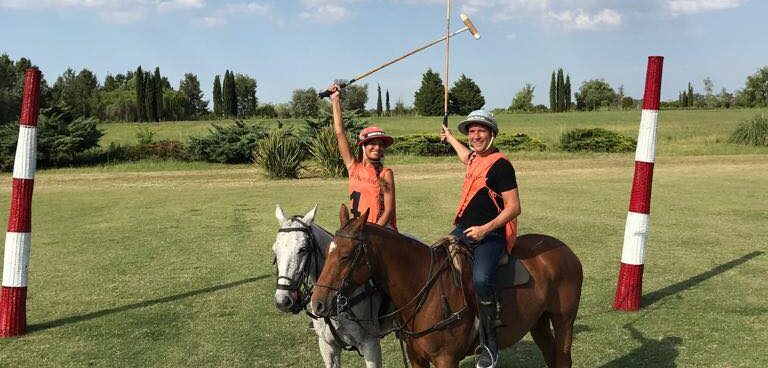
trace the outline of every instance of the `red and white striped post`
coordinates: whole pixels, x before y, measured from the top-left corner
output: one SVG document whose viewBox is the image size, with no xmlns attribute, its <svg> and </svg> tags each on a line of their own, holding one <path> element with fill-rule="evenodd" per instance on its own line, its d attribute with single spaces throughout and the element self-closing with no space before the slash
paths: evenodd
<svg viewBox="0 0 768 368">
<path fill-rule="evenodd" d="M 29 68 L 26 72 L 18 141 L 14 164 L 11 206 L 5 243 L 2 285 L 0 296 L 0 337 L 11 337 L 23 335 L 26 329 L 26 300 L 31 237 L 31 207 L 36 161 L 36 128 L 38 120 L 41 73 L 37 68 Z"/>
<path fill-rule="evenodd" d="M 648 62 L 642 114 L 637 143 L 635 161 L 635 169 L 628 214 L 625 229 L 620 270 L 614 304 L 614 310 L 633 311 L 639 311 L 642 291 L 642 280 L 648 231 L 653 170 L 655 158 L 655 150 L 662 75 L 663 57 L 659 56 L 649 56 Z"/>
</svg>

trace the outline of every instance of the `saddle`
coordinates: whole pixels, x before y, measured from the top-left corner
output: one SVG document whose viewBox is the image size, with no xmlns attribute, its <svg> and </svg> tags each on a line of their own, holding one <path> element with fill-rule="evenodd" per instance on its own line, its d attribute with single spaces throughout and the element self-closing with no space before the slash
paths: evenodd
<svg viewBox="0 0 768 368">
<path fill-rule="evenodd" d="M 498 269 L 496 278 L 496 284 L 498 289 L 505 289 L 527 284 L 530 280 L 530 274 L 519 259 L 512 257 L 505 252 L 497 264 Z M 453 260 L 453 268 L 457 271 L 461 272 L 461 266 L 456 255 L 461 252 L 467 252 L 471 253 L 472 246 L 467 244 L 460 239 L 452 236 L 448 236 L 435 242 L 432 247 L 444 246 L 448 248 Z"/>
</svg>

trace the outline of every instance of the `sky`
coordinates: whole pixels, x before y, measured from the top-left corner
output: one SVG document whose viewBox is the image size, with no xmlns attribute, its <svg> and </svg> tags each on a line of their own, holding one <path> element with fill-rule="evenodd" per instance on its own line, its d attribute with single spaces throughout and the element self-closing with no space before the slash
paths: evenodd
<svg viewBox="0 0 768 368">
<path fill-rule="evenodd" d="M 14 60 L 25 56 L 41 69 L 50 85 L 67 68 L 92 70 L 102 82 L 106 74 L 124 73 L 140 65 L 146 70 L 158 67 L 176 89 L 185 73 L 196 73 L 208 101 L 214 78 L 228 69 L 256 78 L 259 102 L 281 103 L 290 101 L 292 90 L 313 87 L 321 91 L 335 78 L 349 79 L 446 34 L 446 0 L 260 0 L 249 1 L 199 0 L 0 0 L 0 53 L 6 53 Z M 603 79 L 615 88 L 623 86 L 626 95 L 641 99 L 648 55 L 665 56 L 661 99 L 675 99 L 690 81 L 699 92 L 707 76 L 714 82 L 715 91 L 742 89 L 747 77 L 768 64 L 768 33 L 765 29 L 768 0 L 452 0 L 451 5 L 452 31 L 464 27 L 458 15 L 465 12 L 479 29 L 481 40 L 474 40 L 467 32 L 451 38 L 449 82 L 453 83 L 462 73 L 475 81 L 483 92 L 487 108 L 508 108 L 515 93 L 527 83 L 535 85 L 534 104 L 547 104 L 551 71 L 561 67 L 570 75 L 574 93 L 584 80 Z M 398 99 L 411 106 L 423 73 L 430 67 L 444 78 L 445 46 L 438 44 L 388 67 L 358 82 L 369 85 L 369 107 L 376 104 L 376 83 L 390 92 L 392 106 Z"/>
</svg>

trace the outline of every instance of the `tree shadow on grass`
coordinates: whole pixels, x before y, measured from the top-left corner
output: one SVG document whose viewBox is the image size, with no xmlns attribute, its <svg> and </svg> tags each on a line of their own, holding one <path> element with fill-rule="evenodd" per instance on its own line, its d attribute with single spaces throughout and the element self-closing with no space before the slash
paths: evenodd
<svg viewBox="0 0 768 368">
<path fill-rule="evenodd" d="M 77 323 L 131 310 L 143 308 L 204 294 L 236 287 L 249 283 L 272 277 L 273 275 L 267 274 L 220 285 L 209 287 L 169 296 L 135 303 L 93 312 L 77 316 L 73 316 L 29 325 L 27 331 L 30 332 L 40 331 L 74 323 Z"/>
<path fill-rule="evenodd" d="M 630 333 L 634 339 L 641 343 L 640 347 L 636 348 L 626 355 L 613 360 L 600 367 L 601 368 L 617 368 L 640 367 L 669 368 L 673 368 L 677 367 L 675 362 L 679 354 L 678 347 L 682 342 L 682 338 L 675 336 L 670 336 L 657 340 L 647 338 L 639 331 L 630 325 L 624 326 Z"/>
<path fill-rule="evenodd" d="M 642 306 L 646 307 L 668 296 L 673 295 L 688 289 L 713 277 L 725 272 L 750 260 L 765 253 L 761 251 L 755 251 L 733 260 L 722 264 L 707 271 L 680 282 L 668 286 L 645 295 L 642 298 Z"/>
</svg>

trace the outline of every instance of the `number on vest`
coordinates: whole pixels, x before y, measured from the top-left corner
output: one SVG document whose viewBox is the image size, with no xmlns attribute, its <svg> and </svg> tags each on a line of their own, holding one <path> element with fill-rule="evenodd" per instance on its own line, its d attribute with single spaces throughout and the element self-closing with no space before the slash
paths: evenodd
<svg viewBox="0 0 768 368">
<path fill-rule="evenodd" d="M 359 206 L 361 193 L 356 191 L 353 191 L 350 195 L 350 199 L 352 202 L 352 206 L 351 211 L 353 218 L 357 218 L 361 216 L 361 214 L 359 211 Z"/>
</svg>

